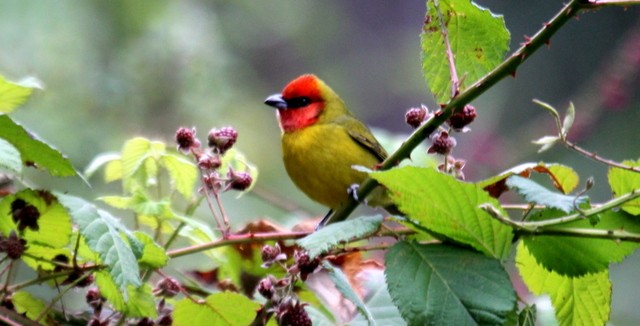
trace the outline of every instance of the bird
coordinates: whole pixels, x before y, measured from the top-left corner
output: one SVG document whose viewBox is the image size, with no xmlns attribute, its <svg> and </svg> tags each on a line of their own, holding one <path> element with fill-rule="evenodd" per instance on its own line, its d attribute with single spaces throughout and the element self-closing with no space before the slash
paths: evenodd
<svg viewBox="0 0 640 326">
<path fill-rule="evenodd" d="M 318 77 L 312 74 L 303 74 L 287 84 L 281 93 L 269 96 L 264 103 L 276 109 L 276 114 L 281 132 L 282 157 L 286 171 L 295 185 L 312 200 L 330 209 L 317 228 L 339 221 L 335 220 L 327 221 L 332 212 L 341 208 L 349 201 L 349 196 L 355 196 L 355 187 L 365 180 L 368 174 L 352 167 L 357 166 L 374 169 L 387 158 L 388 154 L 367 126 L 350 111 L 337 93 Z M 393 213 L 398 212 L 386 190 L 379 185 L 366 199 L 369 206 L 382 207 Z"/>
</svg>

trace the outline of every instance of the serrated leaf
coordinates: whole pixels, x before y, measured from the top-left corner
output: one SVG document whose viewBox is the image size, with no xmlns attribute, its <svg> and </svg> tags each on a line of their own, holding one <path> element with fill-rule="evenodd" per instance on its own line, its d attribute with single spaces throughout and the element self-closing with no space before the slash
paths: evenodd
<svg viewBox="0 0 640 326">
<path fill-rule="evenodd" d="M 555 208 L 564 211 L 565 213 L 569 213 L 575 210 L 574 204 L 576 206 L 586 202 L 587 197 L 583 196 L 578 197 L 559 194 L 551 191 L 543 187 L 529 179 L 516 176 L 512 176 L 507 179 L 507 187 L 514 189 L 528 202 L 537 204 L 552 208 Z"/>
<path fill-rule="evenodd" d="M 392 246 L 385 256 L 386 278 L 389 291 L 402 316 L 409 325 L 465 325 L 488 324 L 496 325 L 504 323 L 516 304 L 516 296 L 508 275 L 499 261 L 471 251 L 445 245 L 425 245 L 401 241 Z"/>
<path fill-rule="evenodd" d="M 377 325 L 371 313 L 355 291 L 352 287 L 348 280 L 346 276 L 341 270 L 336 268 L 326 261 L 323 261 L 322 264 L 323 269 L 327 271 L 329 276 L 336 287 L 336 288 L 343 296 L 345 298 L 354 304 L 357 310 L 364 316 L 365 316 L 370 325 Z"/>
<path fill-rule="evenodd" d="M 160 159 L 160 163 L 169 173 L 172 183 L 177 191 L 187 200 L 193 196 L 195 186 L 198 179 L 198 170 L 193 163 L 181 157 L 171 154 L 166 154 Z"/>
<path fill-rule="evenodd" d="M 44 142 L 40 140 L 33 134 L 7 116 L 5 115 L 0 115 L 0 138 L 5 140 L 15 147 L 20 153 L 23 164 L 28 165 L 33 165 L 45 169 L 53 176 L 67 176 L 80 175 L 73 167 L 68 159 L 64 156 L 56 149 Z"/>
<path fill-rule="evenodd" d="M 521 242 L 517 248 L 516 265 L 523 280 L 530 290 L 536 295 L 549 294 L 559 325 L 603 325 L 609 318 L 611 299 L 611 285 L 607 270 L 594 274 L 587 274 L 581 277 L 562 276 L 554 272 L 548 270 L 537 264 L 535 259 Z"/>
<path fill-rule="evenodd" d="M 145 138 L 141 137 L 137 137 L 129 140 L 124 144 L 121 157 L 123 173 L 123 177 L 130 177 L 143 165 L 144 161 L 152 155 L 152 142 Z"/>
<path fill-rule="evenodd" d="M 142 243 L 144 247 L 142 256 L 139 260 L 139 263 L 144 265 L 148 268 L 153 269 L 161 268 L 167 264 L 169 258 L 167 255 L 165 250 L 153 241 L 151 237 L 145 233 L 138 231 L 134 232 L 134 234 L 137 239 Z"/>
<path fill-rule="evenodd" d="M 575 108 L 572 102 L 570 102 L 568 109 L 562 124 L 561 131 L 562 135 L 566 137 L 575 120 Z"/>
<path fill-rule="evenodd" d="M 157 317 L 157 311 L 155 303 L 155 299 L 152 293 L 152 289 L 150 285 L 146 283 L 137 288 L 130 285 L 127 289 L 128 298 L 129 298 L 126 304 L 126 315 L 129 317 L 147 317 L 153 319 Z"/>
<path fill-rule="evenodd" d="M 106 271 L 99 270 L 94 273 L 94 281 L 99 290 L 101 295 L 113 306 L 115 310 L 123 312 L 126 310 L 126 306 L 125 299 L 123 293 L 115 282 L 112 276 Z"/>
<path fill-rule="evenodd" d="M 211 295 L 201 302 L 196 303 L 189 298 L 182 299 L 175 304 L 175 308 L 173 314 L 173 325 L 178 326 L 201 326 L 214 325 L 245 326 L 250 324 L 256 316 L 256 312 L 260 308 L 259 304 L 250 300 L 246 297 L 237 293 L 225 292 Z"/>
<path fill-rule="evenodd" d="M 480 187 L 484 189 L 490 193 L 492 197 L 497 198 L 504 192 L 508 190 L 505 183 L 506 179 L 513 175 L 519 175 L 525 177 L 529 177 L 531 172 L 535 172 L 547 174 L 553 182 L 554 187 L 566 194 L 574 189 L 578 182 L 579 178 L 573 169 L 557 163 L 524 163 L 509 169 L 493 177 L 476 183 Z"/>
<path fill-rule="evenodd" d="M 393 303 L 385 282 L 384 273 L 382 270 L 370 270 L 367 274 L 367 276 L 364 281 L 363 287 L 368 290 L 368 294 L 364 299 L 365 303 L 374 319 L 379 325 L 403 325 L 405 323 L 397 308 Z M 349 326 L 366 326 L 370 324 L 363 315 L 357 315 L 354 319 L 349 322 Z"/>
<path fill-rule="evenodd" d="M 580 276 L 590 273 L 597 273 L 606 270 L 611 263 L 620 262 L 628 255 L 640 247 L 640 243 L 630 242 L 621 242 L 611 239 L 594 239 L 579 237 L 540 235 L 527 235 L 522 237 L 524 244 L 540 265 L 561 275 Z M 615 212 L 610 210 L 601 214 L 601 221 L 593 227 L 587 219 L 564 224 L 562 228 L 578 228 L 588 230 L 624 230 L 630 232 L 640 233 L 640 221 L 623 212 Z M 562 212 L 555 210 L 545 210 L 531 216 L 531 221 L 540 221 L 563 216 Z"/>
<path fill-rule="evenodd" d="M 107 163 L 105 167 L 104 180 L 107 183 L 122 179 L 123 177 L 123 169 L 122 160 L 115 160 Z"/>
<path fill-rule="evenodd" d="M 54 248 L 60 248 L 66 246 L 69 242 L 71 234 L 71 221 L 70 217 L 65 210 L 51 194 L 45 191 L 36 191 L 29 189 L 25 189 L 15 194 L 4 197 L 0 202 L 0 220 L 0 232 L 7 237 L 11 231 L 15 231 L 30 244 L 39 244 L 43 246 Z M 29 227 L 20 232 L 12 216 L 12 206 L 15 202 L 22 202 L 26 206 L 31 206 L 37 210 L 37 231 Z"/>
<path fill-rule="evenodd" d="M 42 88 L 39 82 L 33 77 L 17 83 L 11 82 L 7 80 L 2 76 L 0 76 L 0 114 L 4 114 L 12 112 L 16 108 L 23 104 L 29 97 L 32 93 L 34 88 Z"/>
<path fill-rule="evenodd" d="M 88 246 L 94 251 L 99 254 L 102 262 L 108 266 L 108 270 L 117 285 L 121 290 L 125 291 L 130 284 L 136 287 L 140 286 L 141 282 L 139 275 L 139 268 L 134 250 L 133 245 L 123 240 L 121 233 L 127 235 L 126 229 L 112 216 L 108 212 L 100 210 L 88 202 L 80 198 L 57 193 L 58 200 L 66 207 L 72 217 L 74 222 L 78 225 L 80 232 L 85 239 Z"/>
<path fill-rule="evenodd" d="M 408 221 L 419 228 L 424 228 L 466 244 L 490 256 L 503 260 L 509 253 L 513 236 L 512 229 L 491 217 L 488 213 L 480 209 L 479 205 L 489 203 L 501 210 L 499 203 L 481 188 L 473 184 L 463 182 L 452 177 L 438 172 L 433 169 L 412 167 L 408 166 L 369 174 L 388 189 L 394 202 L 401 210 L 409 216 Z"/>
<path fill-rule="evenodd" d="M 610 168 L 608 174 L 608 181 L 614 196 L 614 197 L 618 197 L 629 192 L 640 189 L 640 173 L 635 172 L 619 168 Z M 640 215 L 640 198 L 638 198 L 627 202 L 621 206 L 623 210 L 635 216 Z M 636 161 L 626 160 L 621 164 L 634 167 L 640 167 L 640 160 Z"/>
<path fill-rule="evenodd" d="M 5 169 L 19 176 L 22 172 L 22 162 L 21 158 L 20 153 L 15 147 L 8 142 L 1 138 L 0 139 L 0 169 Z"/>
<path fill-rule="evenodd" d="M 18 291 L 12 294 L 11 301 L 15 307 L 16 312 L 20 314 L 25 314 L 28 319 L 35 320 L 46 307 L 44 302 L 40 299 L 35 297 L 28 292 L 24 291 Z M 45 319 L 40 321 L 42 323 L 46 325 L 53 325 L 52 321 L 45 317 Z"/>
<path fill-rule="evenodd" d="M 377 215 L 375 216 L 362 217 L 336 223 L 330 224 L 317 231 L 312 233 L 305 237 L 296 241 L 298 245 L 308 250 L 309 256 L 313 258 L 325 252 L 339 244 L 347 242 L 357 238 L 365 237 L 376 232 L 380 227 L 383 220 L 383 216 Z"/>
<path fill-rule="evenodd" d="M 427 1 L 427 12 L 421 36 L 422 60 L 423 73 L 431 91 L 435 96 L 438 102 L 446 102 L 451 96 L 451 76 L 442 29 L 444 27 L 450 43 L 460 84 L 459 88 L 463 90 L 497 66 L 503 59 L 508 50 L 510 37 L 502 16 L 496 15 L 468 0 L 441 0 L 439 1 Z M 439 2 L 439 12 L 436 6 Z"/>
</svg>

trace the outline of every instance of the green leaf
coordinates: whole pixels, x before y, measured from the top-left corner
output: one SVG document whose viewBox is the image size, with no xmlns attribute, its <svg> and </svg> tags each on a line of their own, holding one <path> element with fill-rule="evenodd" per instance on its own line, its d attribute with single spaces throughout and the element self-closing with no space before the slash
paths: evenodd
<svg viewBox="0 0 640 326">
<path fill-rule="evenodd" d="M 5 115 L 0 115 L 0 137 L 14 146 L 20 153 L 23 164 L 28 165 L 33 165 L 48 170 L 51 175 L 56 176 L 67 176 L 80 175 L 73 167 L 68 159 L 64 156 L 56 149 L 40 140 L 34 135 Z"/>
<path fill-rule="evenodd" d="M 619 168 L 610 168 L 608 174 L 608 181 L 612 190 L 614 197 L 618 197 L 629 192 L 640 189 L 640 173 L 635 172 Z M 629 201 L 622 206 L 623 210 L 635 216 L 640 215 L 640 198 Z M 622 164 L 633 167 L 640 167 L 640 160 L 636 161 L 624 160 Z"/>
<path fill-rule="evenodd" d="M 451 96 L 451 77 L 443 30 L 445 28 L 454 57 L 457 74 L 460 81 L 459 90 L 463 90 L 497 66 L 503 59 L 508 50 L 510 37 L 502 16 L 494 15 L 488 10 L 480 7 L 468 0 L 442 0 L 438 1 L 427 1 L 427 12 L 421 36 L 422 60 L 423 73 L 431 91 L 435 96 L 438 102 L 446 102 Z"/>
<path fill-rule="evenodd" d="M 603 325 L 609 319 L 611 300 L 611 285 L 608 274 L 608 270 L 593 274 L 589 274 L 579 277 L 562 276 L 537 264 L 534 257 L 530 253 L 522 243 L 517 246 L 516 265 L 524 282 L 535 295 L 548 294 L 554 308 L 559 325 Z"/>
<path fill-rule="evenodd" d="M 33 91 L 34 88 L 43 89 L 39 81 L 33 77 L 28 78 L 20 82 L 16 83 L 8 81 L 2 76 L 0 76 L 0 114 L 4 114 L 12 112 L 16 108 L 23 104 L 29 97 Z"/>
<path fill-rule="evenodd" d="M 161 165 L 168 171 L 171 178 L 171 181 L 175 188 L 186 200 L 193 196 L 196 183 L 198 179 L 198 170 L 193 163 L 183 158 L 173 154 L 165 154 L 160 161 Z"/>
<path fill-rule="evenodd" d="M 36 271 L 52 271 L 57 266 L 51 263 L 57 256 L 62 256 L 71 257 L 71 251 L 66 248 L 54 248 L 33 243 L 28 243 L 25 253 L 21 258 L 26 265 Z"/>
<path fill-rule="evenodd" d="M 579 182 L 579 177 L 577 173 L 570 167 L 564 165 L 558 164 L 547 164 L 546 166 L 550 172 L 553 178 L 554 182 L 559 184 L 555 187 L 560 189 L 565 195 L 575 190 Z"/>
<path fill-rule="evenodd" d="M 349 242 L 354 239 L 368 236 L 378 231 L 383 220 L 383 216 L 377 215 L 375 216 L 361 217 L 328 225 L 317 231 L 312 233 L 305 237 L 296 241 L 298 245 L 309 251 L 309 257 L 314 258 L 339 244 Z"/>
<path fill-rule="evenodd" d="M 15 147 L 8 142 L 1 138 L 0 139 L 0 168 L 5 169 L 19 176 L 22 172 L 22 162 L 21 158 L 20 153 Z"/>
<path fill-rule="evenodd" d="M 15 307 L 16 312 L 20 314 L 25 314 L 28 319 L 34 320 L 38 317 L 45 308 L 45 303 L 28 292 L 24 291 L 18 291 L 12 294 L 11 301 Z M 44 322 L 45 325 L 53 325 L 52 320 L 47 320 L 50 319 L 46 317 L 39 322 Z"/>
<path fill-rule="evenodd" d="M 385 256 L 386 278 L 389 291 L 402 316 L 409 325 L 465 325 L 488 324 L 496 325 L 504 323 L 516 304 L 516 296 L 508 275 L 499 261 L 471 251 L 445 245 L 425 245 L 401 241 L 392 246 Z"/>
<path fill-rule="evenodd" d="M 94 273 L 94 281 L 99 290 L 101 295 L 118 311 L 123 312 L 126 310 L 126 304 L 125 299 L 123 293 L 115 282 L 112 276 L 106 271 L 102 270 L 99 270 Z"/>
<path fill-rule="evenodd" d="M 167 264 L 169 258 L 166 253 L 166 252 L 162 247 L 155 243 L 151 237 L 145 233 L 138 231 L 134 232 L 134 234 L 137 239 L 142 243 L 144 247 L 142 257 L 137 261 L 146 267 L 151 269 L 155 269 L 163 267 Z"/>
<path fill-rule="evenodd" d="M 607 270 L 610 263 L 620 262 L 627 256 L 640 247 L 640 243 L 628 242 L 621 242 L 611 239 L 595 239 L 579 237 L 539 235 L 523 235 L 523 242 L 527 249 L 535 258 L 538 264 L 561 275 L 576 276 L 601 272 Z M 588 230 L 594 229 L 601 230 L 623 230 L 631 232 L 640 233 L 640 221 L 623 212 L 617 212 L 609 210 L 601 214 L 601 221 L 594 227 L 586 219 L 563 224 L 563 228 L 576 228 Z M 555 210 L 545 210 L 531 216 L 531 221 L 539 221 L 563 216 L 562 212 Z"/>
<path fill-rule="evenodd" d="M 126 315 L 129 317 L 148 317 L 152 319 L 157 317 L 157 311 L 155 303 L 155 299 L 152 293 L 152 287 L 148 284 L 144 284 L 137 288 L 130 285 L 127 289 L 128 298 L 126 305 Z"/>
<path fill-rule="evenodd" d="M 420 168 L 408 166 L 369 174 L 375 179 L 389 189 L 392 198 L 402 212 L 409 215 L 408 221 L 419 228 L 425 228 L 446 236 L 456 241 L 471 245 L 474 248 L 490 256 L 500 259 L 506 258 L 509 253 L 513 236 L 512 229 L 491 217 L 488 213 L 477 207 L 482 204 L 489 203 L 501 210 L 499 203 L 481 188 L 473 184 L 463 182 L 429 168 Z"/>
<path fill-rule="evenodd" d="M 376 322 L 381 325 L 403 325 L 405 323 L 397 308 L 393 303 L 385 282 L 383 270 L 367 270 L 364 278 L 363 287 L 368 293 L 364 300 L 367 307 Z M 365 326 L 370 324 L 365 317 L 359 314 L 348 324 L 352 326 Z"/>
<path fill-rule="evenodd" d="M 351 286 L 345 274 L 341 270 L 336 268 L 326 261 L 323 261 L 322 264 L 323 269 L 327 271 L 329 276 L 336 287 L 336 288 L 343 296 L 345 298 L 354 304 L 357 310 L 364 316 L 365 316 L 370 325 L 376 325 L 376 324 L 371 313 L 355 291 Z"/>
<path fill-rule="evenodd" d="M 139 268 L 134 250 L 134 244 L 129 237 L 129 242 L 124 241 L 121 235 L 127 235 L 128 231 L 112 216 L 108 212 L 98 209 L 87 201 L 77 197 L 57 193 L 58 200 L 66 207 L 89 247 L 100 255 L 102 262 L 108 266 L 109 273 L 113 276 L 115 282 L 120 289 L 125 291 L 130 284 L 136 287 L 140 286 L 141 282 L 139 275 Z"/>
<path fill-rule="evenodd" d="M 562 210 L 566 213 L 569 213 L 575 210 L 574 206 L 586 202 L 587 197 L 583 196 L 578 197 L 559 194 L 551 191 L 541 186 L 529 179 L 518 176 L 512 176 L 507 179 L 507 187 L 514 189 L 528 202 Z"/>
<path fill-rule="evenodd" d="M 214 325 L 245 326 L 250 324 L 255 317 L 260 305 L 237 293 L 225 292 L 223 293 L 218 293 L 208 296 L 206 299 L 196 303 L 189 298 L 182 299 L 176 303 L 173 315 L 175 326 L 199 326 Z"/>
<path fill-rule="evenodd" d="M 7 237 L 11 231 L 15 231 L 30 244 L 37 244 L 52 248 L 60 248 L 66 246 L 69 242 L 72 230 L 70 217 L 65 210 L 51 193 L 44 191 L 36 191 L 28 189 L 24 189 L 18 193 L 4 197 L 0 202 L 0 232 Z M 31 206 L 37 210 L 37 231 L 28 226 L 21 232 L 19 231 L 15 221 L 11 218 L 12 214 L 12 205 L 19 202 L 23 202 L 22 205 Z"/>
<path fill-rule="evenodd" d="M 569 105 L 568 109 L 562 124 L 561 131 L 562 135 L 566 137 L 575 120 L 575 108 L 572 102 Z"/>
</svg>

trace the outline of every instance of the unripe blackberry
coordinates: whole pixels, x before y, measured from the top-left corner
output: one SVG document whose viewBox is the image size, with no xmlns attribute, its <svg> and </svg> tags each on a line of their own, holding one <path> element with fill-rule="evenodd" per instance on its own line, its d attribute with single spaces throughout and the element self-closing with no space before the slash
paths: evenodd
<svg viewBox="0 0 640 326">
<path fill-rule="evenodd" d="M 140 319 L 136 325 L 139 326 L 153 326 L 155 325 L 154 321 L 147 317 L 142 317 L 144 318 Z"/>
<path fill-rule="evenodd" d="M 158 326 L 169 326 L 173 324 L 173 320 L 172 316 L 170 312 L 165 312 L 167 313 L 164 313 L 158 318 L 156 322 Z"/>
<path fill-rule="evenodd" d="M 449 135 L 446 131 L 442 131 L 437 135 L 432 138 L 432 146 L 428 149 L 428 153 L 435 153 L 443 155 L 448 155 L 456 144 L 455 138 L 449 136 Z"/>
<path fill-rule="evenodd" d="M 473 122 L 477 115 L 475 107 L 467 103 L 461 112 L 456 112 L 449 118 L 448 123 L 454 130 L 458 131 L 463 130 L 464 127 Z"/>
<path fill-rule="evenodd" d="M 269 276 L 261 280 L 258 285 L 257 290 L 264 298 L 268 299 L 272 299 L 275 293 L 275 288 L 273 282 L 273 276 L 269 275 Z"/>
<path fill-rule="evenodd" d="M 304 251 L 296 251 L 294 254 L 294 258 L 299 271 L 300 271 L 300 276 L 303 281 L 307 280 L 307 276 L 315 271 L 319 265 L 320 261 L 317 257 L 313 259 L 310 258 L 308 252 Z"/>
<path fill-rule="evenodd" d="M 288 300 L 282 303 L 278 308 L 276 315 L 276 318 L 279 326 L 312 326 L 312 322 L 308 314 L 304 308 L 305 304 L 301 304 L 300 302 L 292 303 L 292 300 Z"/>
<path fill-rule="evenodd" d="M 11 259 L 15 260 L 20 258 L 26 249 L 26 240 L 18 237 L 15 231 L 11 231 L 9 237 L 0 236 L 0 252 L 6 252 L 7 256 Z"/>
<path fill-rule="evenodd" d="M 173 297 L 181 291 L 181 287 L 178 281 L 170 277 L 166 277 L 158 282 L 153 290 L 153 294 L 156 296 L 168 297 L 169 298 Z"/>
<path fill-rule="evenodd" d="M 405 117 L 405 122 L 409 125 L 414 128 L 418 128 L 424 121 L 428 119 L 429 113 L 427 106 L 422 105 L 420 108 L 411 108 L 406 112 Z"/>
<path fill-rule="evenodd" d="M 89 305 L 95 309 L 96 308 L 102 305 L 103 299 L 98 289 L 96 288 L 92 288 L 87 291 L 87 292 L 85 296 L 86 301 Z"/>
<path fill-rule="evenodd" d="M 198 166 L 202 169 L 208 170 L 209 169 L 216 169 L 220 167 L 221 166 L 221 162 L 220 158 L 216 155 L 217 156 L 213 156 L 206 154 L 202 154 L 198 159 Z"/>
<path fill-rule="evenodd" d="M 228 175 L 229 180 L 228 187 L 235 190 L 243 191 L 249 188 L 253 182 L 252 178 L 250 174 L 245 172 L 236 172 L 230 169 Z"/>
<path fill-rule="evenodd" d="M 223 154 L 234 145 L 237 140 L 238 134 L 234 128 L 230 127 L 226 127 L 219 129 L 213 129 L 209 132 L 208 137 L 208 143 L 209 147 L 216 149 L 218 153 Z"/>
<path fill-rule="evenodd" d="M 194 128 L 188 129 L 190 128 L 180 127 L 176 132 L 176 141 L 178 145 L 178 149 L 184 153 L 188 153 L 192 148 L 200 148 L 200 142 L 195 138 L 196 134 L 196 129 Z"/>
</svg>

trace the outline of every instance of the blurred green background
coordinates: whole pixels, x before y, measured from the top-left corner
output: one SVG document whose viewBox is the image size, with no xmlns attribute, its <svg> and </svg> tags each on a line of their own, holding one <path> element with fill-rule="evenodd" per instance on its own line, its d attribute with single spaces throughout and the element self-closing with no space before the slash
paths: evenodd
<svg viewBox="0 0 640 326">
<path fill-rule="evenodd" d="M 276 219 L 325 212 L 298 192 L 286 176 L 280 158 L 279 132 L 273 110 L 262 103 L 266 96 L 279 91 L 290 80 L 303 73 L 314 72 L 336 89 L 354 112 L 372 126 L 402 135 L 412 131 L 403 123 L 406 109 L 424 103 L 432 108 L 436 107 L 421 73 L 419 37 L 425 13 L 425 1 L 224 1 L 35 1 L 7 0 L 0 2 L 0 74 L 14 81 L 26 76 L 37 76 L 47 87 L 11 116 L 69 156 L 80 171 L 99 153 L 119 150 L 126 139 L 139 135 L 172 143 L 178 126 L 195 126 L 202 141 L 211 127 L 234 126 L 240 134 L 237 146 L 260 170 L 257 191 L 286 198 L 288 203 L 301 209 L 296 213 L 284 212 L 252 194 L 237 201 L 227 195 L 227 209 L 237 224 L 265 216 Z M 459 143 L 453 155 L 468 161 L 465 171 L 468 180 L 480 180 L 520 163 L 531 161 L 561 162 L 576 168 L 583 179 L 594 175 L 597 187 L 590 194 L 596 202 L 610 196 L 606 181 L 606 168 L 559 147 L 539 155 L 529 141 L 554 132 L 554 123 L 546 113 L 530 101 L 536 97 L 564 111 L 570 100 L 577 105 L 577 121 L 570 138 L 585 147 L 613 160 L 638 159 L 637 131 L 640 114 L 640 8 L 630 8 L 608 8 L 584 14 L 557 33 L 548 48 L 542 49 L 518 70 L 516 78 L 505 80 L 474 102 L 479 114 L 469 133 L 455 135 Z M 561 8 L 562 1 L 476 1 L 503 16 L 512 35 L 512 51 Z M 636 308 L 640 285 L 636 280 L 640 260 L 637 256 L 613 268 L 614 296 L 611 325 L 640 324 L 640 313 Z M 99 177 L 93 176 L 91 191 L 77 179 L 61 180 L 31 171 L 27 176 L 34 184 L 91 197 L 120 191 L 118 185 L 104 185 Z"/>
</svg>

